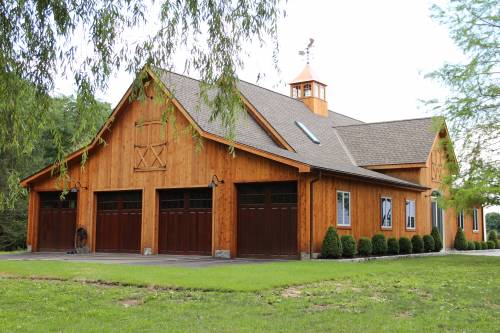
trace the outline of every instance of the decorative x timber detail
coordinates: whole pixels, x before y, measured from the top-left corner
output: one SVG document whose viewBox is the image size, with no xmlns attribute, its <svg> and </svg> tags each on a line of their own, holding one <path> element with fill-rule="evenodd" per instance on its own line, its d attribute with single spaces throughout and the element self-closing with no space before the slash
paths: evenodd
<svg viewBox="0 0 500 333">
<path fill-rule="evenodd" d="M 145 171 L 166 170 L 166 133 L 162 136 L 160 131 L 163 130 L 161 122 L 157 121 L 150 121 L 148 122 L 136 123 L 135 129 L 136 128 L 134 149 L 137 155 L 136 156 L 134 164 L 134 171 Z M 151 143 L 151 141 L 156 141 L 155 143 Z"/>
</svg>

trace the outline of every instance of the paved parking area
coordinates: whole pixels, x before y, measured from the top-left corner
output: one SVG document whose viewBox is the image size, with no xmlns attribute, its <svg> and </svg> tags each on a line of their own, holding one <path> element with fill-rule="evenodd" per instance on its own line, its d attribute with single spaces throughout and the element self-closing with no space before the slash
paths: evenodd
<svg viewBox="0 0 500 333">
<path fill-rule="evenodd" d="M 139 254 L 109 254 L 105 253 L 89 254 L 44 253 L 40 252 L 34 253 L 22 252 L 23 253 L 5 254 L 0 254 L 0 260 L 21 260 L 25 261 L 34 260 L 42 260 L 76 262 L 83 262 L 109 264 L 142 265 L 170 266 L 191 267 L 206 267 L 220 265 L 233 265 L 255 263 L 277 262 L 285 260 L 269 259 L 220 259 L 209 256 L 177 255 L 159 255 L 143 256 Z"/>
</svg>

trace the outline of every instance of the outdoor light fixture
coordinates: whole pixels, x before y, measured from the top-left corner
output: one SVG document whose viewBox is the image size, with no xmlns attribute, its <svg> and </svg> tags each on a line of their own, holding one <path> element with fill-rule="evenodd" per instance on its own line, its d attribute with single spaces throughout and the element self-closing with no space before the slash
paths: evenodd
<svg viewBox="0 0 500 333">
<path fill-rule="evenodd" d="M 224 184 L 224 180 L 219 179 L 217 176 L 218 175 L 213 175 L 211 182 L 208 185 L 209 188 L 213 189 L 217 187 L 219 183 L 220 184 Z"/>
<path fill-rule="evenodd" d="M 80 181 L 78 181 L 74 184 L 76 185 L 70 189 L 70 192 L 74 193 L 78 191 L 78 189 L 83 189 L 87 190 L 88 188 L 89 187 L 85 187 L 81 185 Z"/>
</svg>

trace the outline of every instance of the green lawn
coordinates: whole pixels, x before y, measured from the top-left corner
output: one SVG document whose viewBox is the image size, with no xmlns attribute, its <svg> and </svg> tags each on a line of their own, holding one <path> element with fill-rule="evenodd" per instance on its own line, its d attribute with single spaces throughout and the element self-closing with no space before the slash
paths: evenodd
<svg viewBox="0 0 500 333">
<path fill-rule="evenodd" d="M 316 262 L 292 262 L 195 268 L 182 268 L 31 261 L 0 261 L 0 311 L 0 332 L 43 332 L 47 331 L 80 332 L 159 332 L 319 332 L 323 331 L 354 332 L 492 332 L 500 330 L 500 258 L 468 256 L 441 257 L 360 263 Z M 118 284 L 82 283 L 82 280 L 114 282 Z"/>
</svg>

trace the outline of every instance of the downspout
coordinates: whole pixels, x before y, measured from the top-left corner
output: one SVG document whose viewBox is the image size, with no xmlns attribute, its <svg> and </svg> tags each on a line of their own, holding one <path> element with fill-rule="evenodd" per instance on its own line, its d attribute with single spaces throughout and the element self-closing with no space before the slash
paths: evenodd
<svg viewBox="0 0 500 333">
<path fill-rule="evenodd" d="M 314 207 L 314 194 L 313 187 L 314 183 L 320 180 L 322 175 L 321 170 L 320 171 L 319 169 L 318 176 L 312 179 L 310 183 L 310 234 L 309 245 L 310 259 L 313 259 L 313 250 L 314 238 L 313 234 L 314 230 L 313 205 Z"/>
</svg>

